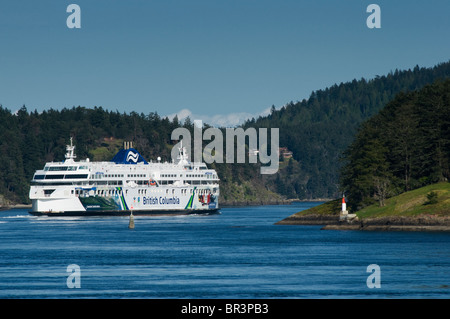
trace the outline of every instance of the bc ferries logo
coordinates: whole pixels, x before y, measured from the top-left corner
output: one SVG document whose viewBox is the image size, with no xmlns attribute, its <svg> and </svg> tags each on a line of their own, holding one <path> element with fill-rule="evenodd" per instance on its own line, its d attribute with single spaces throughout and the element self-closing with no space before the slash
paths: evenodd
<svg viewBox="0 0 450 319">
<path fill-rule="evenodd" d="M 131 151 L 129 151 L 127 156 L 126 161 L 128 162 L 132 161 L 131 162 L 137 163 L 139 155 L 138 154 Z"/>
</svg>

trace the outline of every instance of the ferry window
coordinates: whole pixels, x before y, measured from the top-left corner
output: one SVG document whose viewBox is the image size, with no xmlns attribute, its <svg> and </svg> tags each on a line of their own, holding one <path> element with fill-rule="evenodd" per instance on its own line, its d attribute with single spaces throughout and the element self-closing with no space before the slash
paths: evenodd
<svg viewBox="0 0 450 319">
<path fill-rule="evenodd" d="M 56 166 L 56 167 L 54 166 L 52 167 L 50 167 L 49 170 L 52 171 L 66 171 L 68 167 L 62 167 Z"/>
<path fill-rule="evenodd" d="M 88 176 L 88 174 L 73 174 L 71 175 L 65 175 L 64 179 L 80 179 L 87 178 Z"/>
<path fill-rule="evenodd" d="M 63 179 L 64 177 L 64 175 L 45 175 L 45 179 Z"/>
</svg>

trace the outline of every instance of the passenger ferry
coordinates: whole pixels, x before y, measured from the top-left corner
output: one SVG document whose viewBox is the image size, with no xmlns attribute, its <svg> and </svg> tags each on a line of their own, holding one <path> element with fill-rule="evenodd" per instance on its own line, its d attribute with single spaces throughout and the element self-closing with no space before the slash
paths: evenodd
<svg viewBox="0 0 450 319">
<path fill-rule="evenodd" d="M 29 214 L 38 215 L 58 216 L 119 215 L 148 215 L 191 214 L 216 213 L 219 208 L 219 179 L 215 170 L 207 168 L 206 163 L 193 163 L 189 161 L 184 147 L 179 147 L 177 159 L 170 162 L 161 162 L 160 158 L 155 162 L 147 162 L 137 150 L 133 148 L 131 142 L 125 142 L 123 149 L 118 152 L 110 162 L 92 162 L 88 160 L 75 161 L 75 146 L 70 138 L 70 145 L 67 145 L 65 158 L 64 162 L 52 162 L 46 163 L 44 169 L 36 171 L 31 182 L 29 196 L 32 202 L 32 208 Z"/>
</svg>

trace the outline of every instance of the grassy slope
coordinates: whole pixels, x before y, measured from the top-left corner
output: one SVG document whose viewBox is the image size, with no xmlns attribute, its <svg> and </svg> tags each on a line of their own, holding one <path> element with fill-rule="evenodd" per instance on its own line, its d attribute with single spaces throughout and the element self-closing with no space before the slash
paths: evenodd
<svg viewBox="0 0 450 319">
<path fill-rule="evenodd" d="M 375 217 L 394 216 L 415 216 L 423 214 L 443 216 L 450 216 L 450 183 L 439 183 L 437 184 L 429 185 L 418 189 L 403 193 L 399 195 L 386 200 L 386 204 L 383 208 L 376 205 L 369 206 L 355 213 L 361 218 Z M 426 204 L 427 200 L 427 194 L 433 191 L 436 192 L 438 195 L 436 204 Z"/>
<path fill-rule="evenodd" d="M 112 139 L 105 138 L 99 147 L 98 147 L 89 151 L 91 161 L 110 161 L 117 153 L 122 147 L 123 145 L 123 140 L 119 139 L 115 139 L 111 138 Z"/>
<path fill-rule="evenodd" d="M 386 200 L 386 204 L 383 208 L 376 205 L 369 206 L 355 213 L 360 218 L 364 218 L 394 216 L 414 216 L 426 214 L 427 215 L 450 216 L 450 183 L 439 183 L 437 184 L 429 185 L 412 191 L 406 192 Z M 301 216 L 317 214 L 332 215 L 338 215 L 341 208 L 341 200 L 337 199 L 300 212 L 292 216 Z M 427 201 L 427 195 L 432 191 L 436 192 L 438 195 L 436 204 L 425 204 Z"/>
</svg>

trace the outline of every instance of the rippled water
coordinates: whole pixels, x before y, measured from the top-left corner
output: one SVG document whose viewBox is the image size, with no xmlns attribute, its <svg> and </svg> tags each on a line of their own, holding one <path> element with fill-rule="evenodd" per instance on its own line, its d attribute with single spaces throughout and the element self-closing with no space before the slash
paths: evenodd
<svg viewBox="0 0 450 319">
<path fill-rule="evenodd" d="M 450 233 L 331 231 L 320 230 L 321 226 L 283 226 L 273 224 L 295 212 L 317 205 L 314 203 L 299 203 L 295 205 L 224 208 L 217 216 L 135 217 L 135 230 L 128 229 L 128 218 L 114 217 L 79 217 L 55 218 L 30 216 L 26 210 L 0 211 L 0 298 L 244 298 L 450 298 Z M 380 268 L 381 288 L 368 288 L 366 281 L 369 275 L 366 267 L 376 263 Z M 68 288 L 67 280 L 71 273 L 66 270 L 71 263 L 80 266 L 80 288 Z"/>
</svg>

